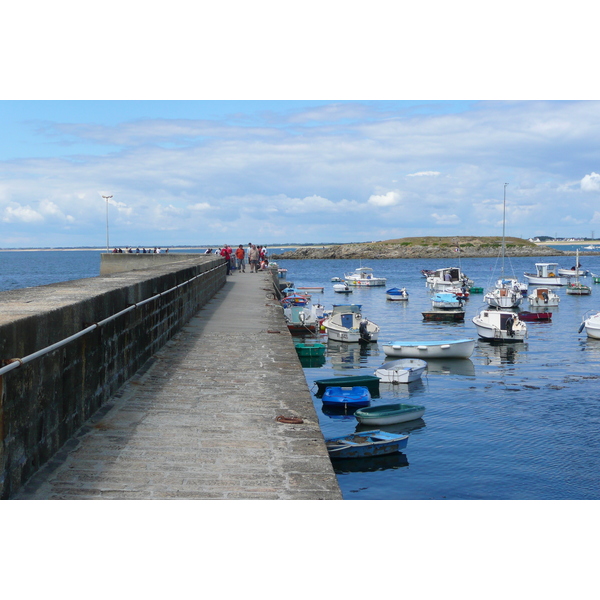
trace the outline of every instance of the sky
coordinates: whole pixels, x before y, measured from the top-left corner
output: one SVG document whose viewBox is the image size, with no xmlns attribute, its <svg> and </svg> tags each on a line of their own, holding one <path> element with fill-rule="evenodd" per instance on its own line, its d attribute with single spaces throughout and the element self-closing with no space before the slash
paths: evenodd
<svg viewBox="0 0 600 600">
<path fill-rule="evenodd" d="M 142 18 L 126 11 L 122 24 L 100 15 L 87 36 L 60 23 L 49 29 L 43 21 L 54 13 L 42 7 L 30 34 L 42 39 L 33 52 L 18 38 L 20 67 L 7 60 L 0 104 L 0 248 L 106 246 L 108 232 L 109 246 L 151 246 L 357 242 L 416 236 L 502 235 L 504 183 L 506 187 L 506 235 L 515 236 L 600 237 L 600 104 L 588 89 L 595 77 L 585 61 L 571 61 L 565 49 L 582 52 L 593 48 L 593 20 L 540 13 L 520 3 L 519 21 L 494 14 L 497 30 L 467 2 L 449 7 L 439 2 L 409 13 L 413 23 L 427 23 L 427 40 L 405 21 L 382 18 L 388 3 L 374 2 L 370 18 L 360 11 L 335 12 L 340 3 L 306 3 L 306 9 L 322 6 L 318 22 L 303 12 L 292 22 L 274 14 L 285 32 L 261 21 L 250 31 L 244 21 L 254 17 L 244 4 L 227 2 L 220 8 L 211 8 L 201 23 L 178 22 L 176 31 L 169 29 L 170 18 L 151 12 Z M 456 20 L 452 30 L 445 26 L 462 5 L 471 18 L 487 24 L 484 32 Z M 208 25 L 226 19 L 228 45 Z M 521 36 L 534 21 L 540 35 L 536 45 Z M 127 22 L 135 22 L 140 34 L 124 42 Z M 279 4 L 258 1 L 264 17 Z M 8 8 L 24 19 L 26 8 Z M 427 12 L 434 4 L 438 10 L 435 19 Z M 559 39 L 552 33 L 560 24 L 563 32 Z"/>
</svg>

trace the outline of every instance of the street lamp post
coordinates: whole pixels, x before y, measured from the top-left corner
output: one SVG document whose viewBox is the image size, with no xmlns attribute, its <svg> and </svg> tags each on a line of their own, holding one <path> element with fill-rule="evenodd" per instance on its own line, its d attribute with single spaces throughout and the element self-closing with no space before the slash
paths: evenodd
<svg viewBox="0 0 600 600">
<path fill-rule="evenodd" d="M 112 195 L 106 196 L 102 195 L 102 196 L 106 201 L 106 251 L 108 254 L 109 250 L 109 229 L 108 210 L 108 200 L 112 198 L 113 197 Z"/>
</svg>

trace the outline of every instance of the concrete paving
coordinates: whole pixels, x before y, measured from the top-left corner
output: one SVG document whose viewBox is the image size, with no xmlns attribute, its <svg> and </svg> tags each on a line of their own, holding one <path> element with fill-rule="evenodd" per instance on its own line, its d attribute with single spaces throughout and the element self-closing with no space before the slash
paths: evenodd
<svg viewBox="0 0 600 600">
<path fill-rule="evenodd" d="M 249 272 L 230 275 L 224 287 L 161 351 L 100 410 L 60 452 L 24 486 L 15 499 L 341 499 L 341 493 L 321 434 L 310 391 L 277 302 L 272 297 L 272 280 L 268 273 Z M 276 421 L 276 416 L 301 417 L 303 424 L 289 424 Z"/>
</svg>

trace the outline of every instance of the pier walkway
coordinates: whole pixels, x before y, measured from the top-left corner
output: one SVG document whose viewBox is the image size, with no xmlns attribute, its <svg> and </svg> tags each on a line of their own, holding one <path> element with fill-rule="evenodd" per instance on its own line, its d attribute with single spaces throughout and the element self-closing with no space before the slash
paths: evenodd
<svg viewBox="0 0 600 600">
<path fill-rule="evenodd" d="M 249 273 L 233 273 L 215 297 L 108 402 L 49 463 L 28 481 L 14 499 L 341 499 L 341 493 L 326 450 L 306 380 L 276 300 L 272 296 L 273 283 L 269 273 Z M 277 415 L 301 417 L 303 424 L 289 424 L 276 421 Z"/>
</svg>

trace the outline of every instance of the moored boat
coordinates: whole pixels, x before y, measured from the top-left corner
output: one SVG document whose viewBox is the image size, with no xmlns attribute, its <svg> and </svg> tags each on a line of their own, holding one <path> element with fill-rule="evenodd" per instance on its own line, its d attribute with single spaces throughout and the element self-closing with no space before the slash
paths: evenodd
<svg viewBox="0 0 600 600">
<path fill-rule="evenodd" d="M 520 320 L 528 322 L 547 322 L 551 321 L 552 317 L 552 312 L 538 312 L 520 311 L 518 314 Z"/>
<path fill-rule="evenodd" d="M 361 425 L 374 426 L 382 426 L 400 423 L 420 419 L 424 414 L 426 410 L 424 406 L 399 403 L 360 408 L 354 412 L 354 417 L 358 420 Z"/>
<path fill-rule="evenodd" d="M 427 363 L 421 359 L 408 358 L 404 359 L 400 359 L 383 363 L 373 374 L 385 383 L 409 383 L 418 380 L 427 369 Z"/>
<path fill-rule="evenodd" d="M 561 286 L 568 285 L 570 278 L 568 277 L 562 277 L 558 275 L 558 263 L 535 263 L 536 273 L 524 273 L 524 276 L 530 285 L 555 286 Z"/>
<path fill-rule="evenodd" d="M 560 301 L 559 295 L 549 288 L 535 288 L 529 296 L 528 294 L 528 301 L 530 306 L 542 306 L 547 307 L 558 306 Z"/>
<path fill-rule="evenodd" d="M 350 434 L 326 440 L 326 447 L 331 458 L 351 458 L 370 457 L 395 453 L 399 452 L 407 446 L 409 436 L 390 433 L 379 430 L 370 431 Z"/>
<path fill-rule="evenodd" d="M 334 305 L 331 314 L 321 322 L 330 340 L 353 343 L 362 342 L 373 342 L 377 340 L 380 330 L 379 326 L 363 317 L 361 311 L 361 305 L 355 304 L 348 304 L 344 305 Z"/>
<path fill-rule="evenodd" d="M 501 310 L 483 310 L 471 320 L 475 325 L 480 338 L 490 341 L 497 341 L 522 342 L 527 335 L 527 327 L 525 322 L 521 321 L 517 313 L 511 311 Z"/>
<path fill-rule="evenodd" d="M 354 407 L 368 406 L 370 402 L 371 397 L 367 387 L 361 386 L 346 387 L 336 386 L 331 386 L 326 388 L 323 394 L 322 399 L 323 404 L 331 406 Z"/>
<path fill-rule="evenodd" d="M 455 287 L 461 288 L 464 287 L 468 288 L 473 285 L 473 281 L 468 278 L 458 267 L 449 267 L 435 270 L 433 275 L 428 275 L 427 278 L 426 286 L 435 291 L 444 291 L 448 288 Z"/>
<path fill-rule="evenodd" d="M 339 293 L 346 293 L 344 294 L 352 293 L 352 290 L 348 284 L 344 282 L 345 283 L 337 283 L 333 285 L 333 288 L 334 292 Z"/>
<path fill-rule="evenodd" d="M 376 277 L 373 274 L 373 269 L 369 267 L 363 267 L 361 266 L 356 269 L 354 273 L 348 274 L 345 275 L 344 279 L 349 285 L 361 287 L 365 287 L 384 286 L 387 280 L 386 278 Z"/>
<path fill-rule="evenodd" d="M 337 386 L 345 387 L 362 386 L 367 387 L 372 397 L 379 397 L 379 378 L 372 375 L 358 375 L 356 376 L 350 376 L 336 377 L 317 380 L 314 382 L 317 386 L 317 397 L 321 397 L 328 387 Z"/>
<path fill-rule="evenodd" d="M 581 325 L 579 329 L 579 334 L 585 329 L 587 336 L 596 339 L 600 339 L 600 311 L 589 311 L 583 317 Z"/>
<path fill-rule="evenodd" d="M 401 358 L 469 358 L 472 354 L 475 348 L 476 340 L 471 338 L 465 338 L 454 340 L 446 340 L 394 341 L 383 345 L 383 349 L 386 356 Z"/>
<path fill-rule="evenodd" d="M 409 295 L 406 288 L 391 288 L 386 291 L 386 299 L 394 301 L 408 301 Z"/>
<path fill-rule="evenodd" d="M 295 346 L 296 351 L 299 357 L 324 356 L 326 351 L 326 345 L 319 343 L 308 344 L 304 343 L 296 343 Z"/>
<path fill-rule="evenodd" d="M 447 292 L 436 292 L 431 298 L 432 308 L 437 309 L 454 309 L 463 307 L 463 302 L 462 298 L 458 298 L 455 294 Z"/>
<path fill-rule="evenodd" d="M 454 321 L 452 322 L 464 321 L 465 311 L 461 309 L 431 309 L 433 310 L 421 312 L 425 321 Z"/>
</svg>

